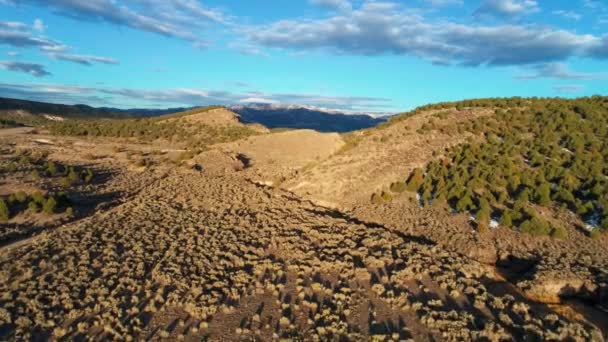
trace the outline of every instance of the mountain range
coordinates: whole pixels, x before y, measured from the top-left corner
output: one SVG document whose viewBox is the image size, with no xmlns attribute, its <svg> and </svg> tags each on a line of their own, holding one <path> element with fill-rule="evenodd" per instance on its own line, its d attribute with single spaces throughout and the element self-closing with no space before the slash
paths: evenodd
<svg viewBox="0 0 608 342">
<path fill-rule="evenodd" d="M 382 114 L 376 117 L 368 114 L 349 112 L 351 111 L 330 109 L 301 105 L 261 104 L 252 103 L 243 105 L 235 105 L 226 107 L 239 115 L 244 123 L 258 123 L 270 128 L 311 129 L 323 132 L 345 132 L 372 127 L 388 119 L 389 114 Z M 70 105 L 48 103 L 6 98 L 0 98 L 0 111 L 23 110 L 37 115 L 46 114 L 67 118 L 98 118 L 105 117 L 112 118 L 157 116 L 171 113 L 182 112 L 197 107 L 170 108 L 160 109 L 145 109 L 141 108 L 123 109 L 108 107 L 92 107 L 84 104 Z"/>
</svg>

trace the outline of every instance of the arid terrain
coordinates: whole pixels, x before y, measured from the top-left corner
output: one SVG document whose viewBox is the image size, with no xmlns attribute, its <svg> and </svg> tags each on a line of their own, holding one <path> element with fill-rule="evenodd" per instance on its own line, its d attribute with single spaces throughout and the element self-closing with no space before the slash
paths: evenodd
<svg viewBox="0 0 608 342">
<path fill-rule="evenodd" d="M 493 139 L 475 127 L 503 114 L 497 106 L 456 105 L 423 108 L 372 128 L 345 134 L 316 132 L 311 130 L 273 130 L 241 123 L 237 115 L 224 108 L 212 108 L 140 121 L 112 125 L 101 119 L 93 135 L 90 123 L 43 122 L 32 127 L 0 128 L 0 196 L 9 206 L 8 219 L 0 223 L 0 340 L 180 340 L 238 341 L 242 340 L 369 341 L 508 341 L 547 340 L 604 341 L 608 336 L 608 234 L 590 235 L 581 216 L 565 207 L 527 204 L 548 221 L 566 229 L 563 235 L 531 235 L 492 221 L 492 229 L 479 230 L 480 217 L 453 209 L 447 200 L 421 206 L 422 190 L 405 191 L 406 179 L 416 169 L 452 155 L 454 147 Z M 31 114 L 11 113 L 10 119 Z M 495 203 L 496 210 L 512 205 Z"/>
</svg>

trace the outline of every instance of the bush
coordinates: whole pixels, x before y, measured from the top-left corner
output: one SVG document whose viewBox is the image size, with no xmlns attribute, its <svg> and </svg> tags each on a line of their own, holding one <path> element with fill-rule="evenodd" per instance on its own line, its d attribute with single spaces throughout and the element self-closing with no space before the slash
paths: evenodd
<svg viewBox="0 0 608 342">
<path fill-rule="evenodd" d="M 567 229 L 561 226 L 557 226 L 559 227 L 555 227 L 551 232 L 551 236 L 554 238 L 559 239 L 564 239 L 568 237 L 568 233 Z"/>
<path fill-rule="evenodd" d="M 9 208 L 5 200 L 4 199 L 0 199 L 0 222 L 4 222 L 8 221 L 10 217 L 10 213 Z"/>
<path fill-rule="evenodd" d="M 394 182 L 396 183 L 392 183 L 390 187 L 390 190 L 395 193 L 401 193 L 407 190 L 407 185 L 403 182 Z"/>
<path fill-rule="evenodd" d="M 383 191 L 381 195 L 382 199 L 385 201 L 390 201 L 394 198 L 393 197 L 390 193 Z"/>
<path fill-rule="evenodd" d="M 39 204 L 33 200 L 28 203 L 28 209 L 35 213 L 39 212 L 40 208 Z"/>
<path fill-rule="evenodd" d="M 383 200 L 381 196 L 376 193 L 374 193 L 371 197 L 371 202 L 374 204 L 379 204 L 383 203 Z"/>
<path fill-rule="evenodd" d="M 411 174 L 407 181 L 407 189 L 408 191 L 417 192 L 424 180 L 424 175 L 422 169 L 418 168 L 416 168 Z"/>
<path fill-rule="evenodd" d="M 595 240 L 599 239 L 600 238 L 602 234 L 600 229 L 593 229 L 590 233 L 590 237 Z"/>
<path fill-rule="evenodd" d="M 55 213 L 55 210 L 57 206 L 57 203 L 54 197 L 50 196 L 45 202 L 42 209 L 44 213 L 51 215 Z"/>
<path fill-rule="evenodd" d="M 534 217 L 534 218 L 524 221 L 520 226 L 520 231 L 524 233 L 528 233 L 529 234 L 538 236 L 547 235 L 551 232 L 551 228 L 547 222 L 539 218 Z"/>
</svg>

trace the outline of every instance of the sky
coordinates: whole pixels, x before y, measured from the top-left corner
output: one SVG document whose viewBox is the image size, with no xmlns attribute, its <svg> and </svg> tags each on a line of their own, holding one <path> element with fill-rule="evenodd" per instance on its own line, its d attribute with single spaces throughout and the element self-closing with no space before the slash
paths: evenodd
<svg viewBox="0 0 608 342">
<path fill-rule="evenodd" d="M 0 96 L 50 102 L 124 108 L 160 108 L 220 104 L 266 103 L 299 104 L 338 109 L 348 112 L 393 113 L 409 110 L 424 104 L 473 98 L 522 96 L 555 97 L 575 97 L 608 94 L 608 0 L 232 0 L 0 0 Z"/>
</svg>

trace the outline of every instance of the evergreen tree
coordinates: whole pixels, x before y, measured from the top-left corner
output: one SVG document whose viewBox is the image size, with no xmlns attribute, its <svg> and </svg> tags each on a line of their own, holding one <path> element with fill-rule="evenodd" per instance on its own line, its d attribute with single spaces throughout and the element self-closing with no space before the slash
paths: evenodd
<svg viewBox="0 0 608 342">
<path fill-rule="evenodd" d="M 537 203 L 543 206 L 548 206 L 551 202 L 551 188 L 549 183 L 545 182 L 543 182 L 536 188 L 536 192 L 535 197 Z"/>
<path fill-rule="evenodd" d="M 500 222 L 500 226 L 501 225 L 505 227 L 512 227 L 513 223 L 513 221 L 512 214 L 510 210 L 505 210 L 502 215 Z"/>
<path fill-rule="evenodd" d="M 473 201 L 472 201 L 470 192 L 466 192 L 458 201 L 456 204 L 456 210 L 459 212 L 464 212 L 468 210 L 473 207 Z"/>
<path fill-rule="evenodd" d="M 479 207 L 476 217 L 477 227 L 480 232 L 488 230 L 491 217 L 491 209 L 489 203 L 483 196 L 480 200 Z"/>
<path fill-rule="evenodd" d="M 417 192 L 422 184 L 424 180 L 424 174 L 422 169 L 418 168 L 414 169 L 409 178 L 407 182 L 407 189 L 408 191 Z"/>
</svg>

